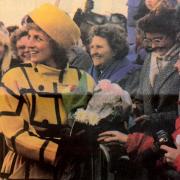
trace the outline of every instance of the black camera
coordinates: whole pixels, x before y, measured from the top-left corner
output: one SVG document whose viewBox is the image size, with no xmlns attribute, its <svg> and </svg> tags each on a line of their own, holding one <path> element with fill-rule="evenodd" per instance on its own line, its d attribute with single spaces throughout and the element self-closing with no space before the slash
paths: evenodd
<svg viewBox="0 0 180 180">
<path fill-rule="evenodd" d="M 160 153 L 160 155 L 164 155 L 165 152 L 162 150 L 160 148 L 161 145 L 166 145 L 172 147 L 174 147 L 174 145 L 173 141 L 171 137 L 167 132 L 163 130 L 160 130 L 155 134 L 154 139 L 154 149 L 153 147 L 154 152 Z"/>
</svg>

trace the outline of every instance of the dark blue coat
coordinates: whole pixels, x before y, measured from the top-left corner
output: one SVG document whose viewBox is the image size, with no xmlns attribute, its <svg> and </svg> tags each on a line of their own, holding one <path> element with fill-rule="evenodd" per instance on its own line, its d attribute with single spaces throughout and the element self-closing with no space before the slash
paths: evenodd
<svg viewBox="0 0 180 180">
<path fill-rule="evenodd" d="M 99 80 L 106 79 L 107 79 L 114 83 L 117 83 L 124 79 L 130 73 L 131 73 L 136 70 L 140 68 L 140 66 L 132 63 L 125 57 L 126 58 L 115 60 L 111 63 L 110 63 L 102 70 L 100 76 L 99 74 L 99 78 L 97 75 L 98 73 L 95 67 L 93 66 L 90 68 L 88 72 L 90 73 L 97 83 Z"/>
</svg>

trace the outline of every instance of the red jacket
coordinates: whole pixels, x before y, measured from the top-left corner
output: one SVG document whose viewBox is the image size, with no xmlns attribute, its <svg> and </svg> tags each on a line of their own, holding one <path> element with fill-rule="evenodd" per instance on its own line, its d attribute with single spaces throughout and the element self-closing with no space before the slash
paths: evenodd
<svg viewBox="0 0 180 180">
<path fill-rule="evenodd" d="M 127 150 L 128 153 L 134 156 L 136 156 L 142 153 L 146 150 L 151 149 L 153 147 L 153 143 L 154 141 L 153 137 L 146 135 L 142 133 L 133 133 L 128 135 L 128 139 L 126 144 Z M 172 137 L 174 141 L 175 142 L 177 135 L 180 134 L 180 117 L 176 119 L 175 130 L 172 135 Z M 179 173 L 180 171 L 180 155 L 179 155 L 176 160 L 174 164 L 174 166 Z"/>
<path fill-rule="evenodd" d="M 175 142 L 177 135 L 180 135 L 180 117 L 176 119 L 175 129 L 176 129 L 174 133 L 173 132 L 172 136 Z M 180 154 L 176 159 L 174 163 L 174 166 L 179 173 L 180 173 Z"/>
</svg>

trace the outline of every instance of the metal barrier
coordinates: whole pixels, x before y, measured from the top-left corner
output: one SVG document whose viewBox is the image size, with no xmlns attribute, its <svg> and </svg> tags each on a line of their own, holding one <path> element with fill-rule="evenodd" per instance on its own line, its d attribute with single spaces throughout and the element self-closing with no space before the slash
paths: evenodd
<svg viewBox="0 0 180 180">
<path fill-rule="evenodd" d="M 136 168 L 134 164 L 131 161 L 129 157 L 126 152 L 126 150 L 123 144 L 119 143 L 113 142 L 114 143 L 100 144 L 99 149 L 100 150 L 98 158 L 99 158 L 100 174 L 100 180 L 121 180 L 121 179 L 125 180 L 129 180 L 133 178 L 134 178 L 133 174 L 135 175 Z"/>
<path fill-rule="evenodd" d="M 114 175 L 111 171 L 110 169 L 111 165 L 110 166 L 111 161 L 109 152 L 109 148 L 106 145 L 100 144 L 100 155 L 101 161 L 100 159 L 101 165 L 101 179 L 104 180 L 112 180 L 114 179 Z"/>
<path fill-rule="evenodd" d="M 126 154 L 124 146 L 123 146 L 118 143 L 109 143 L 107 144 L 100 144 L 97 152 L 92 153 L 91 158 L 91 165 L 90 169 L 91 173 L 91 180 L 114 180 L 119 179 L 119 170 L 122 170 L 122 167 L 118 167 L 123 165 L 118 162 L 122 162 L 123 163 L 129 161 L 129 157 Z"/>
</svg>

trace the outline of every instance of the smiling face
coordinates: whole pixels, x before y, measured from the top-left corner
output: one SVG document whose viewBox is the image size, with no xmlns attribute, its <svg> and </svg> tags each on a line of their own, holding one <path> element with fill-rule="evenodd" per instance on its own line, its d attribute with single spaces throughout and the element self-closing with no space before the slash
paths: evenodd
<svg viewBox="0 0 180 180">
<path fill-rule="evenodd" d="M 92 39 L 91 43 L 90 44 L 90 52 L 93 62 L 94 66 L 98 66 L 106 63 L 111 60 L 112 60 L 114 54 L 108 42 L 105 38 L 98 36 L 94 36 Z"/>
<path fill-rule="evenodd" d="M 169 36 L 159 33 L 146 33 L 146 39 L 148 43 L 149 41 L 149 46 L 151 46 L 152 50 L 153 51 L 160 55 L 161 56 L 165 55 L 167 51 L 171 48 L 174 42 Z"/>
<path fill-rule="evenodd" d="M 56 67 L 56 64 L 53 58 L 52 51 L 49 41 L 50 43 L 49 38 L 44 32 L 39 30 L 31 29 L 28 33 L 28 45 L 29 51 L 31 58 L 31 62 L 36 63 L 43 63 L 50 66 L 55 67 Z"/>
<path fill-rule="evenodd" d="M 18 40 L 17 40 L 16 44 L 17 54 L 20 60 L 24 62 L 28 61 L 29 59 L 30 61 L 30 56 L 28 48 L 27 44 L 28 46 L 28 38 L 27 36 L 23 36 Z"/>
</svg>

